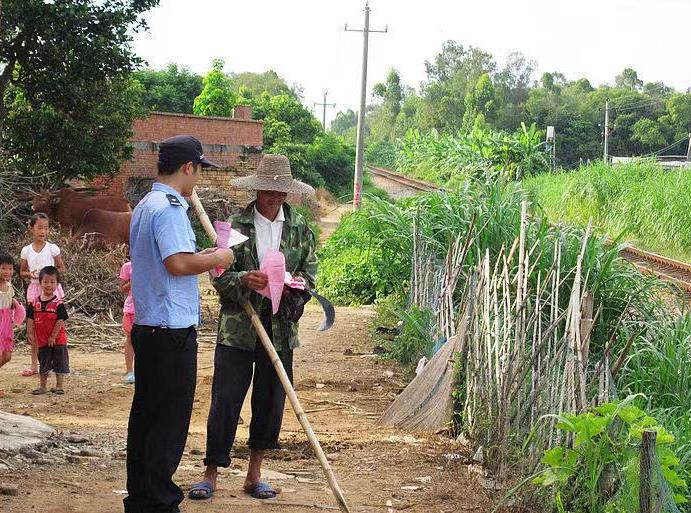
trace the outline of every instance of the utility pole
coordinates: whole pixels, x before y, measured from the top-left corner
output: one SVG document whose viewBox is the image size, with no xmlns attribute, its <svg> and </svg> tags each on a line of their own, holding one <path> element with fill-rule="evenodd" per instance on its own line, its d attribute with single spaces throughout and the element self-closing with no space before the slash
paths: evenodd
<svg viewBox="0 0 691 513">
<path fill-rule="evenodd" d="M 689 133 L 689 138 L 687 150 L 687 162 L 691 162 L 691 133 Z"/>
<path fill-rule="evenodd" d="M 360 106 L 358 115 L 355 174 L 354 179 L 353 210 L 357 210 L 360 207 L 363 176 L 364 156 L 364 132 L 366 101 L 367 70 L 368 58 L 368 39 L 369 33 L 385 33 L 389 30 L 387 25 L 384 30 L 370 30 L 369 25 L 369 18 L 370 10 L 368 0 L 365 5 L 364 29 L 349 29 L 347 23 L 345 26 L 345 31 L 356 32 L 363 32 L 363 51 L 362 66 L 361 87 Z"/>
<path fill-rule="evenodd" d="M 608 162 L 608 148 L 609 114 L 609 100 L 607 97 L 605 107 L 604 134 L 604 152 L 603 159 L 606 165 Z"/>
<path fill-rule="evenodd" d="M 316 106 L 322 106 L 323 108 L 323 114 L 322 118 L 324 131 L 326 131 L 326 107 L 329 106 L 334 107 L 337 105 L 334 103 L 326 103 L 328 91 L 325 90 L 323 94 L 323 101 L 322 103 L 314 102 L 315 107 Z"/>
</svg>

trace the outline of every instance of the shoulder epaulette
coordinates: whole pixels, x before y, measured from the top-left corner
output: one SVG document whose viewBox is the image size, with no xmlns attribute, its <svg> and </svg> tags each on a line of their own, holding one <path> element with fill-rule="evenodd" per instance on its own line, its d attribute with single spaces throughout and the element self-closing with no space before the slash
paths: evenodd
<svg viewBox="0 0 691 513">
<path fill-rule="evenodd" d="M 172 194 L 166 194 L 166 196 L 169 202 L 172 206 L 182 206 L 182 204 L 177 196 L 176 196 Z"/>
</svg>

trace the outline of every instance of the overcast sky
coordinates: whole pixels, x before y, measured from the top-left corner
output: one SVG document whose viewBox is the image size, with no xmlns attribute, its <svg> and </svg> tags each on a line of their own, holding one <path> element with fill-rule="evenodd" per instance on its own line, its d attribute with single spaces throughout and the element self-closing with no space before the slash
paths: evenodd
<svg viewBox="0 0 691 513">
<path fill-rule="evenodd" d="M 433 58 L 446 40 L 451 39 L 490 51 L 501 66 L 508 53 L 519 50 L 539 64 L 535 78 L 545 71 L 562 71 L 570 80 L 585 76 L 595 85 L 613 82 L 615 75 L 628 66 L 636 69 L 643 81 L 663 81 L 679 90 L 691 88 L 691 0 L 456 0 L 371 0 L 371 29 L 389 28 L 388 34 L 371 34 L 368 80 L 368 95 L 373 83 L 383 80 L 389 67 L 398 68 L 405 83 L 417 87 L 425 78 L 424 61 Z M 226 72 L 275 70 L 290 83 L 298 83 L 304 88 L 304 103 L 310 107 L 321 98 L 325 88 L 329 91 L 328 101 L 337 103 L 336 109 L 329 109 L 327 124 L 337 110 L 357 109 L 361 72 L 362 34 L 343 31 L 345 22 L 352 28 L 362 28 L 364 0 L 256 0 L 241 2 L 226 0 L 163 0 L 148 15 L 149 32 L 136 35 L 135 50 L 151 67 L 160 68 L 172 61 L 199 73 L 207 71 L 213 58 L 220 57 L 226 61 Z"/>
</svg>

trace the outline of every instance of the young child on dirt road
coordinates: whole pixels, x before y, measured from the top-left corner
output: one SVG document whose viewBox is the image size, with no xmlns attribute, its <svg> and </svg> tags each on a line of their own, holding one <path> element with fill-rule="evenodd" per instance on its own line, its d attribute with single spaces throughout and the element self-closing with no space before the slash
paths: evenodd
<svg viewBox="0 0 691 513">
<path fill-rule="evenodd" d="M 14 293 L 11 281 L 14 271 L 14 258 L 9 254 L 0 250 L 0 368 L 11 360 L 14 343 L 13 325 L 19 325 L 24 321 L 25 313 L 25 309 L 14 297 Z M 0 398 L 6 394 L 0 389 Z"/>
<path fill-rule="evenodd" d="M 69 359 L 67 347 L 67 337 L 65 329 L 65 322 L 68 318 L 67 310 L 61 299 L 56 294 L 60 280 L 60 274 L 55 266 L 46 266 L 39 273 L 39 282 L 41 289 L 40 296 L 28 304 L 27 313 L 27 331 L 33 346 L 38 347 L 38 356 L 40 367 L 40 387 L 32 391 L 33 395 L 41 395 L 48 392 L 47 383 L 49 373 L 53 371 L 56 376 L 56 387 L 51 389 L 54 394 L 64 395 L 64 377 L 69 374 Z"/>
<path fill-rule="evenodd" d="M 126 370 L 126 374 L 123 381 L 129 384 L 135 383 L 134 364 L 134 352 L 131 340 L 131 333 L 134 322 L 134 315 L 135 313 L 134 302 L 131 291 L 131 283 L 132 269 L 131 262 L 129 261 L 122 265 L 119 275 L 120 281 L 120 289 L 123 294 L 127 295 L 123 307 L 123 314 L 122 325 L 125 336 L 125 344 L 124 351 Z"/>
<path fill-rule="evenodd" d="M 61 254 L 60 248 L 47 240 L 49 233 L 49 220 L 45 213 L 36 213 L 29 219 L 29 229 L 33 242 L 23 248 L 20 255 L 20 277 L 30 280 L 26 297 L 28 305 L 42 293 L 38 278 L 40 270 L 47 266 L 55 266 L 60 273 L 64 274 L 66 270 Z M 32 344 L 31 367 L 20 372 L 22 376 L 32 376 L 38 372 L 38 351 L 36 346 Z M 54 293 L 59 300 L 65 296 L 62 288 L 59 284 Z"/>
</svg>

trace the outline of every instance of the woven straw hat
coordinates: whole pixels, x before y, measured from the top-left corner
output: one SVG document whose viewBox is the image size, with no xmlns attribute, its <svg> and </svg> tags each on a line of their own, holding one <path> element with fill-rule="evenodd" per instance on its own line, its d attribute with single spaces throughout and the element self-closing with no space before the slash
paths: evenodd
<svg viewBox="0 0 691 513">
<path fill-rule="evenodd" d="M 231 185 L 241 189 L 257 191 L 261 190 L 270 191 L 276 191 L 295 194 L 304 194 L 315 195 L 315 190 L 310 186 L 293 178 L 288 158 L 282 155 L 274 154 L 266 154 L 263 157 L 254 175 L 239 178 L 231 180 Z"/>
</svg>

